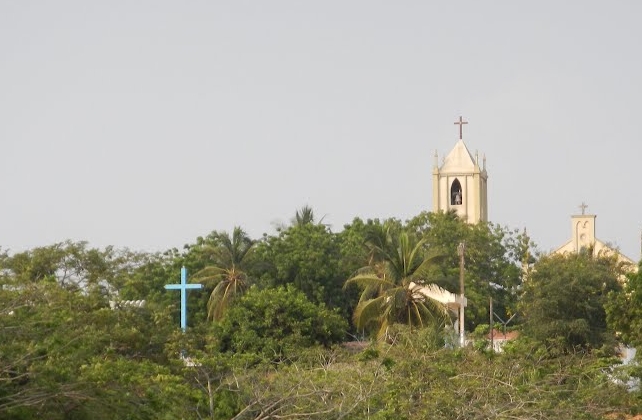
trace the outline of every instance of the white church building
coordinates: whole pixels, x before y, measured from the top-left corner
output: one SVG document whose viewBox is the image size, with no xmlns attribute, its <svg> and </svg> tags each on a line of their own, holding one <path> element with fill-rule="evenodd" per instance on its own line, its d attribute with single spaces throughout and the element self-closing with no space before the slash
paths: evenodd
<svg viewBox="0 0 642 420">
<path fill-rule="evenodd" d="M 457 214 L 467 222 L 472 224 L 488 221 L 488 195 L 487 191 L 488 175 L 486 168 L 486 159 L 484 155 L 480 166 L 479 154 L 472 155 L 463 140 L 463 125 L 468 123 L 461 116 L 458 121 L 453 124 L 459 125 L 459 139 L 452 150 L 444 157 L 440 166 L 437 151 L 434 157 L 432 191 L 433 212 L 455 210 Z M 621 253 L 596 237 L 596 215 L 584 214 L 587 207 L 583 202 L 581 207 L 581 214 L 571 215 L 571 239 L 552 253 L 575 253 L 584 248 L 593 249 L 594 255 L 617 255 L 620 262 L 626 265 L 630 265 L 631 269 L 637 270 L 637 263 Z"/>
</svg>

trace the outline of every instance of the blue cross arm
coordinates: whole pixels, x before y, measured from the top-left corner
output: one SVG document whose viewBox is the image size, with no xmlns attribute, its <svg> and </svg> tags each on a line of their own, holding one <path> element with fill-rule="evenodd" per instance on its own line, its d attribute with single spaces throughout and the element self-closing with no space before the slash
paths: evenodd
<svg viewBox="0 0 642 420">
<path fill-rule="evenodd" d="M 201 284 L 171 284 L 167 285 L 164 285 L 165 289 L 170 290 L 191 289 L 200 289 L 204 286 Z"/>
</svg>

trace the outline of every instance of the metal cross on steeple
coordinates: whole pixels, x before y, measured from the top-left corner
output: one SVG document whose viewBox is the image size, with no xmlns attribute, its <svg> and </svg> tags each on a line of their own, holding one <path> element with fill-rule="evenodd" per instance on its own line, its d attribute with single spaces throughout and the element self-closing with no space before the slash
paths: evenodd
<svg viewBox="0 0 642 420">
<path fill-rule="evenodd" d="M 461 115 L 459 118 L 459 121 L 454 122 L 455 125 L 459 125 L 459 139 L 461 140 L 463 137 L 463 125 L 468 123 L 467 121 L 463 121 L 463 117 Z"/>
<path fill-rule="evenodd" d="M 581 210 L 582 215 L 585 215 L 585 211 L 588 206 L 589 205 L 586 205 L 583 201 L 580 206 L 579 204 L 579 207 Z"/>
</svg>

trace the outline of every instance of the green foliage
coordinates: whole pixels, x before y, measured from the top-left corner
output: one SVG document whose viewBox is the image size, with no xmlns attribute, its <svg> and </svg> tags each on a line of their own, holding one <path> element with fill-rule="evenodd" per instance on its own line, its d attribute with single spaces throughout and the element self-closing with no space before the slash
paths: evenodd
<svg viewBox="0 0 642 420">
<path fill-rule="evenodd" d="M 244 369 L 235 372 L 234 377 L 238 384 L 242 409 L 234 419 L 268 418 L 353 419 L 480 419 L 498 418 L 541 419 L 551 418 L 574 419 L 602 419 L 609 415 L 625 414 L 635 410 L 636 399 L 622 387 L 612 382 L 605 373 L 606 361 L 589 355 L 570 354 L 555 360 L 537 358 L 527 354 L 487 355 L 468 351 L 426 350 L 411 342 L 392 344 L 380 343 L 377 350 L 356 354 L 333 351 L 311 363 L 280 365 L 278 369 Z M 374 353 L 376 357 L 363 357 Z"/>
<path fill-rule="evenodd" d="M 487 323 L 489 318 L 488 309 L 488 300 L 491 296 L 494 301 L 494 311 L 507 319 L 516 311 L 519 288 L 522 280 L 521 263 L 533 264 L 536 253 L 530 249 L 534 246 L 526 234 L 488 223 L 469 224 L 464 221 L 454 212 L 423 213 L 408 221 L 407 228 L 413 231 L 424 240 L 427 247 L 440 252 L 445 257 L 439 262 L 441 277 L 434 276 L 436 284 L 454 293 L 459 293 L 459 258 L 457 250 L 459 244 L 465 241 L 465 292 L 468 302 L 466 310 L 466 328 L 471 331 L 478 323 Z"/>
<path fill-rule="evenodd" d="M 362 294 L 354 313 L 353 319 L 357 327 L 363 329 L 375 329 L 379 338 L 387 337 L 388 329 L 396 323 L 403 323 L 411 326 L 422 327 L 430 325 L 443 325 L 447 316 L 446 308 L 440 303 L 433 300 L 420 292 L 421 288 L 429 286 L 431 271 L 438 255 L 430 255 L 424 247 L 424 242 L 416 239 L 414 235 L 385 224 L 379 229 L 372 230 L 366 243 L 370 256 L 370 264 L 346 281 L 346 285 L 356 284 L 362 288 Z"/>
<path fill-rule="evenodd" d="M 214 335 L 218 341 L 220 351 L 235 354 L 250 354 L 259 355 L 268 360 L 284 360 L 295 355 L 302 348 L 318 345 L 328 346 L 343 340 L 347 326 L 343 318 L 335 312 L 327 309 L 322 305 L 316 305 L 308 300 L 304 294 L 292 286 L 263 290 L 253 287 L 232 307 L 221 321 L 214 326 Z"/>
<path fill-rule="evenodd" d="M 174 258 L 172 255 L 156 253 L 158 254 L 137 254 L 132 256 L 135 260 L 135 264 L 125 272 L 120 273 L 121 280 L 117 284 L 112 284 L 121 299 L 126 300 L 138 300 L 143 299 L 161 304 L 167 305 L 172 299 L 168 299 L 168 295 L 164 289 L 164 285 L 170 283 L 174 283 L 180 272 L 172 269 Z"/>
<path fill-rule="evenodd" d="M 408 348 L 415 352 L 428 352 L 443 349 L 445 344 L 448 340 L 447 336 L 453 329 L 444 328 L 441 324 L 434 323 L 417 330 L 408 325 L 400 324 L 396 324 L 390 327 L 388 333 L 389 339 L 389 343 L 399 347 Z"/>
<path fill-rule="evenodd" d="M 82 288 L 86 291 L 100 293 L 109 293 L 121 287 L 126 277 L 132 273 L 140 263 L 143 254 L 134 253 L 127 250 L 115 250 L 112 246 L 102 250 L 88 247 L 86 242 L 75 242 L 67 241 L 44 247 L 39 247 L 10 256 L 5 253 L 0 260 L 1 267 L 3 271 L 2 278 L 5 283 L 23 284 L 36 283 L 44 281 L 55 282 L 66 288 Z"/>
<path fill-rule="evenodd" d="M 620 290 L 618 279 L 620 274 L 615 257 L 593 257 L 591 252 L 575 254 L 546 256 L 536 263 L 528 281 L 524 283 L 524 293 L 519 308 L 525 319 L 524 332 L 529 336 L 553 349 L 567 352 L 579 349 L 598 349 L 605 344 L 613 344 L 613 334 L 607 330 L 605 305 L 609 292 Z"/>
<path fill-rule="evenodd" d="M 323 303 L 332 308 L 339 308 L 343 309 L 347 307 L 347 299 L 341 290 L 342 282 L 340 264 L 341 259 L 337 237 L 324 225 L 307 223 L 299 225 L 295 225 L 279 232 L 278 236 L 269 236 L 259 243 L 256 250 L 258 263 L 253 272 L 263 287 L 272 287 L 288 285 L 293 285 L 300 290 L 312 301 L 316 303 Z"/>
<path fill-rule="evenodd" d="M 615 290 L 610 292 L 605 306 L 608 324 L 613 331 L 617 331 L 621 339 L 624 343 L 636 346 L 642 345 L 642 265 L 640 265 L 637 272 L 628 272 L 622 290 Z"/>
<path fill-rule="evenodd" d="M 69 289 L 56 282 L 40 282 L 0 289 L 1 322 L 0 327 L 0 412 L 8 417 L 19 414 L 34 418 L 39 412 L 48 412 L 48 418 L 106 419 L 127 417 L 131 406 L 160 407 L 169 402 L 167 394 L 177 391 L 173 385 L 163 388 L 165 379 L 176 384 L 181 380 L 173 377 L 162 366 L 167 360 L 163 352 L 166 337 L 171 329 L 168 314 L 164 312 L 156 312 L 150 308 L 110 309 L 106 300 L 97 295 Z M 157 418 L 156 411 L 151 409 L 147 415 L 142 412 L 138 418 Z M 151 385 L 158 379 L 158 389 Z"/>
<path fill-rule="evenodd" d="M 472 336 L 476 337 L 481 338 L 485 337 L 490 331 L 490 325 L 488 324 L 479 324 L 475 329 L 472 334 Z"/>
<path fill-rule="evenodd" d="M 209 237 L 214 244 L 203 243 L 200 250 L 210 265 L 197 272 L 195 278 L 212 288 L 207 306 L 209 320 L 220 320 L 227 310 L 233 300 L 242 295 L 250 285 L 250 280 L 245 271 L 245 266 L 250 258 L 255 242 L 239 227 L 235 227 L 231 236 L 227 232 L 220 233 L 214 232 Z"/>
<path fill-rule="evenodd" d="M 114 419 L 125 418 L 132 415 L 132 408 L 135 408 L 135 417 L 141 419 L 174 418 L 190 408 L 195 403 L 197 395 L 183 380 L 181 376 L 172 373 L 169 368 L 145 360 L 139 361 L 123 358 L 108 359 L 96 358 L 81 367 L 79 380 L 91 384 L 95 389 L 95 399 L 85 404 L 83 411 L 88 419 Z"/>
<path fill-rule="evenodd" d="M 585 254 L 564 259 L 544 258 L 535 267 L 529 237 L 491 224 L 468 225 L 453 214 L 422 214 L 407 222 L 356 219 L 338 234 L 315 222 L 311 208 L 303 208 L 290 226 L 255 243 L 238 227 L 230 234 L 215 232 L 183 248 L 152 255 L 111 248 L 94 249 L 82 242 L 64 242 L 11 255 L 0 249 L 0 419 L 95 419 L 249 419 L 266 418 L 355 419 L 617 418 L 636 411 L 641 392 L 629 392 L 612 379 L 621 370 L 612 368 L 611 350 L 603 306 L 608 292 L 608 322 L 628 343 L 640 344 L 641 274 L 631 274 L 623 291 L 618 291 L 618 270 L 612 259 L 594 259 Z M 452 331 L 430 321 L 430 303 L 409 292 L 410 284 L 427 284 L 432 281 L 458 292 L 457 243 L 466 241 L 466 282 L 469 329 L 477 324 L 480 336 L 489 316 L 486 309 L 489 295 L 495 299 L 497 311 L 509 315 L 515 312 L 517 292 L 523 286 L 526 335 L 506 346 L 504 355 L 466 349 L 449 350 Z M 374 342 L 357 354 L 338 344 L 346 337 L 346 317 L 357 304 L 357 288 L 362 286 L 359 326 L 386 321 L 387 340 Z M 179 282 L 180 266 L 187 266 L 192 279 L 199 271 L 207 293 L 189 293 L 190 326 L 185 334 L 178 329 L 178 298 L 164 290 L 164 284 Z M 206 322 L 208 302 L 213 294 L 220 297 L 219 312 L 214 323 Z M 109 307 L 111 299 L 146 299 L 145 307 Z M 521 287 L 521 262 L 527 266 L 530 280 Z M 241 294 L 252 278 L 259 284 Z M 340 290 L 346 278 L 351 278 L 345 290 Z M 635 367 L 625 373 L 639 376 Z"/>
<path fill-rule="evenodd" d="M 370 249 L 366 246 L 366 242 L 375 235 L 382 230 L 382 223 L 377 219 L 364 221 L 356 217 L 351 224 L 345 225 L 342 231 L 337 234 L 341 258 L 340 264 L 343 278 L 347 278 L 353 275 L 367 264 L 370 258 L 371 253 Z M 385 221 L 389 225 L 393 222 Z"/>
<path fill-rule="evenodd" d="M 293 219 L 292 220 L 292 226 L 301 226 L 309 224 L 313 224 L 315 222 L 315 218 L 313 210 L 310 206 L 306 205 L 301 208 L 302 209 L 297 210 Z"/>
<path fill-rule="evenodd" d="M 378 349 L 373 344 L 365 349 L 359 354 L 358 359 L 358 360 L 363 361 L 367 361 L 379 358 L 380 354 Z"/>
<path fill-rule="evenodd" d="M 180 270 L 183 265 L 188 265 L 188 277 L 192 272 L 189 267 L 198 266 L 189 250 L 187 255 L 181 255 L 176 248 L 163 253 L 147 254 L 134 254 L 136 263 L 129 269 L 120 275 L 121 281 L 114 287 L 117 293 L 116 300 L 139 300 L 143 299 L 147 302 L 160 307 L 171 308 L 173 318 L 172 325 L 179 326 L 180 312 L 180 305 L 178 294 L 174 291 L 169 291 L 164 288 L 165 284 L 180 283 Z M 206 319 L 206 303 L 209 296 L 201 291 L 188 292 L 188 306 L 190 307 L 188 325 L 193 326 Z"/>
</svg>

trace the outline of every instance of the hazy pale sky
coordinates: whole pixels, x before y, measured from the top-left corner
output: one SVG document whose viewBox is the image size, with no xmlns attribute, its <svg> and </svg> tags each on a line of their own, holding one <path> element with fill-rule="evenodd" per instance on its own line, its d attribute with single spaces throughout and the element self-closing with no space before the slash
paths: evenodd
<svg viewBox="0 0 642 420">
<path fill-rule="evenodd" d="M 0 0 L 0 247 L 16 251 L 69 239 L 86 240 L 95 246 L 117 245 L 140 250 L 163 250 L 193 242 L 197 236 L 242 225 L 253 237 L 272 232 L 274 223 L 287 222 L 306 203 L 337 232 L 356 216 L 406 219 L 432 207 L 431 176 L 434 151 L 447 154 L 459 136 L 454 121 L 462 114 L 468 122 L 463 137 L 471 152 L 486 153 L 489 176 L 489 218 L 493 222 L 528 231 L 541 250 L 548 251 L 569 240 L 571 232 L 570 216 L 584 200 L 597 218 L 597 237 L 618 245 L 627 256 L 639 260 L 642 199 L 638 186 L 642 148 L 637 121 L 642 114 L 642 2 L 636 1 L 285 1 L 42 1 Z"/>
</svg>

